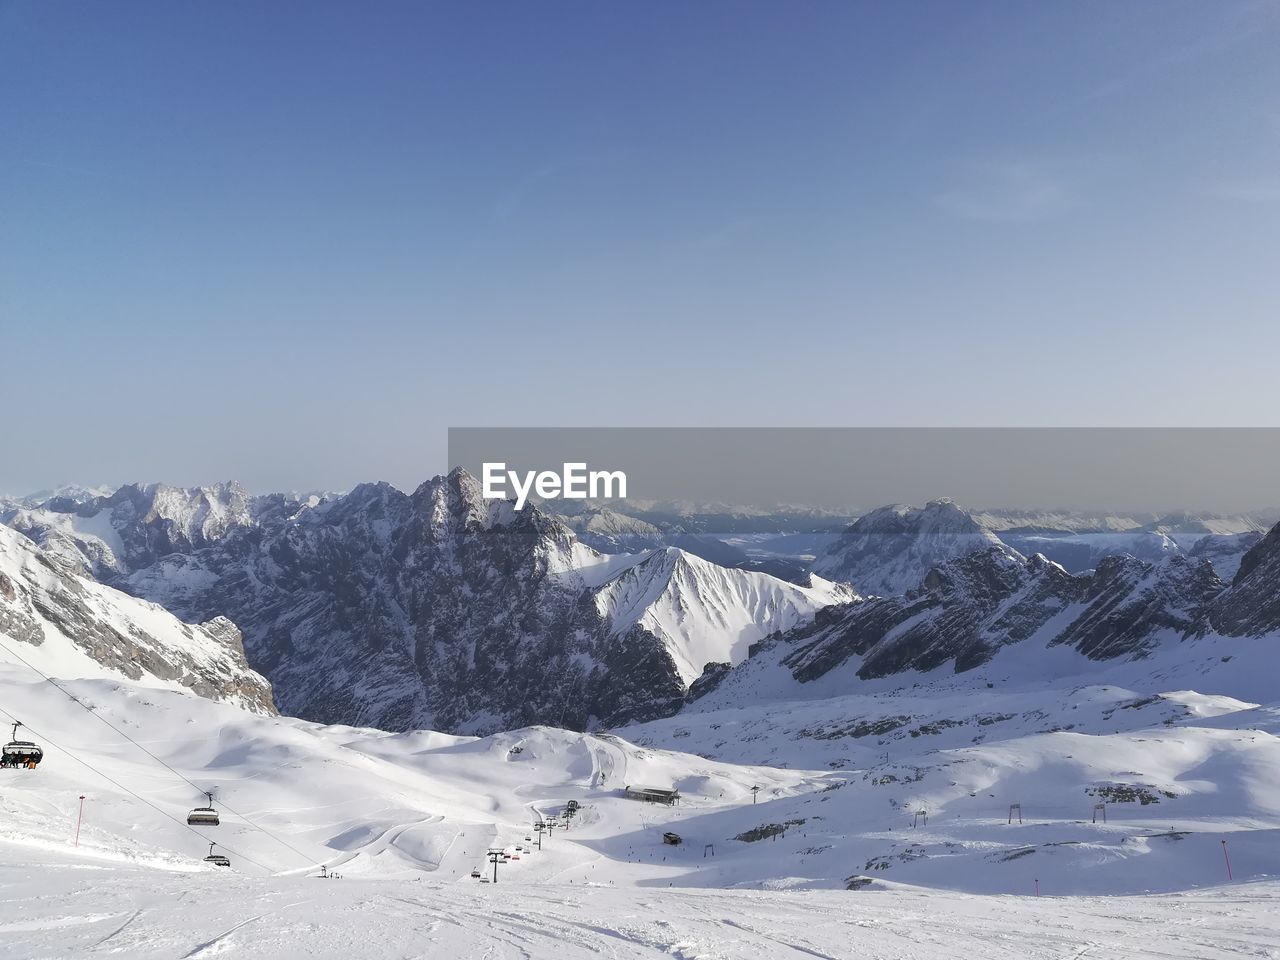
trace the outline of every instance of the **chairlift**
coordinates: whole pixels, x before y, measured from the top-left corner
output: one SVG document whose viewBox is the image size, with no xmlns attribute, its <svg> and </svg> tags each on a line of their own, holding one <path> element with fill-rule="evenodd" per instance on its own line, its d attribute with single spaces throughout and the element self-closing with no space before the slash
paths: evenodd
<svg viewBox="0 0 1280 960">
<path fill-rule="evenodd" d="M 231 867 L 231 862 L 226 856 L 219 854 L 214 854 L 213 851 L 215 844 L 211 842 L 209 848 L 209 855 L 204 858 L 204 861 L 220 867 Z"/>
<path fill-rule="evenodd" d="M 483 883 L 489 883 L 490 881 L 489 877 L 485 876 L 481 876 L 480 878 L 480 882 Z"/>
<path fill-rule="evenodd" d="M 38 765 L 43 758 L 43 750 L 39 745 L 31 741 L 17 740 L 18 729 L 23 725 L 16 720 L 13 724 L 12 739 L 0 749 L 0 766 L 13 768 L 22 767 L 33 769 Z"/>
<path fill-rule="evenodd" d="M 531 836 L 527 836 L 524 838 L 526 842 L 532 842 L 532 836 L 530 835 Z"/>
<path fill-rule="evenodd" d="M 477 868 L 471 872 L 471 877 L 478 879 L 482 878 L 482 872 Z"/>
<path fill-rule="evenodd" d="M 187 824 L 193 826 L 218 826 L 220 822 L 219 815 L 212 805 L 212 793 L 206 793 L 209 805 L 192 809 L 187 818 Z"/>
</svg>

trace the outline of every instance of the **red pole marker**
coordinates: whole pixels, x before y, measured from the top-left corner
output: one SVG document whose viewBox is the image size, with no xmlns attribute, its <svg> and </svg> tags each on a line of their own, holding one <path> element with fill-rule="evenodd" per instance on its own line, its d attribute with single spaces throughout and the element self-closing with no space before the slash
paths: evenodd
<svg viewBox="0 0 1280 960">
<path fill-rule="evenodd" d="M 1227 842 L 1224 838 L 1221 842 L 1227 870 L 1227 874 L 1229 882 L 1233 879 L 1231 866 L 1227 846 Z"/>
<path fill-rule="evenodd" d="M 75 841 L 75 846 L 78 847 L 81 825 L 83 817 L 83 811 L 85 795 L 79 795 L 79 813 L 77 821 L 77 825 Z"/>
</svg>

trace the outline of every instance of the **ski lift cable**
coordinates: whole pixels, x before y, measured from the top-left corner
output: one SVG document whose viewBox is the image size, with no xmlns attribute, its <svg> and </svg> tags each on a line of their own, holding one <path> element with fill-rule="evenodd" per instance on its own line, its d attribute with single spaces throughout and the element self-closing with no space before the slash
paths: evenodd
<svg viewBox="0 0 1280 960">
<path fill-rule="evenodd" d="M 224 844 L 211 840 L 184 822 L 100 770 L 92 764 L 80 757 L 45 734 L 23 722 L 22 725 L 43 741 L 53 746 L 89 770 L 173 822 L 193 833 L 206 843 L 215 843 L 238 858 L 250 863 L 270 874 L 275 872 L 268 866 Z M 0 707 L 0 713 L 4 713 L 14 722 L 17 717 Z"/>
<path fill-rule="evenodd" d="M 0 642 L 0 648 L 6 651 L 90 714 L 202 795 L 211 792 L 200 786 L 151 751 L 90 706 L 61 686 L 57 681 L 24 658 L 6 644 Z M 318 859 L 305 853 L 238 811 L 220 798 L 219 804 L 230 813 L 299 856 L 309 865 L 316 863 Z"/>
</svg>

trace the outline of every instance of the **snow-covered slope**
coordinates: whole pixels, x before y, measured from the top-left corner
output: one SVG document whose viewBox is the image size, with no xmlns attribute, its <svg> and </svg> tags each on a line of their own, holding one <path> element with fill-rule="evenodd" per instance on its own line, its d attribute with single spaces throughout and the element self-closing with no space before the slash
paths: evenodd
<svg viewBox="0 0 1280 960">
<path fill-rule="evenodd" d="M 838 669 L 865 680 L 944 667 L 961 673 L 983 664 L 1005 647 L 1016 645 L 1045 656 L 1056 646 L 1066 646 L 1093 660 L 1147 656 L 1161 643 L 1177 643 L 1201 624 L 1210 603 L 1224 588 L 1207 561 L 1193 561 L 1178 554 L 1156 565 L 1123 556 L 1105 558 L 1094 573 L 1076 576 L 1038 555 L 1026 561 L 993 546 L 934 567 L 918 587 L 899 597 L 876 598 L 822 611 L 812 623 L 777 638 L 781 664 L 801 682 L 813 682 Z"/>
<path fill-rule="evenodd" d="M 415 731 L 400 734 L 253 714 L 225 704 L 120 680 L 63 680 L 57 689 L 22 666 L 0 662 L 0 705 L 28 725 L 26 734 L 43 745 L 46 757 L 36 771 L 0 771 L 6 786 L 0 797 L 0 860 L 11 862 L 13 850 L 65 850 L 68 821 L 80 793 L 88 796 L 79 853 L 92 863 L 128 862 L 171 871 L 199 871 L 211 839 L 232 859 L 234 871 L 259 876 L 313 871 L 321 864 L 353 876 L 470 882 L 487 849 L 522 846 L 535 819 L 559 813 L 570 799 L 584 806 L 571 834 L 558 831 L 545 840 L 542 856 L 504 866 L 502 876 L 523 884 L 566 881 L 561 875 L 615 882 L 642 882 L 663 872 L 656 864 L 641 866 L 613 841 L 653 820 L 658 810 L 622 796 L 627 784 L 679 789 L 682 807 L 661 810 L 659 820 L 750 802 L 750 786 L 761 785 L 773 796 L 789 796 L 819 789 L 821 774 L 720 763 L 681 752 L 637 748 L 623 739 L 540 727 L 520 729 L 479 739 Z M 212 791 L 224 821 L 217 827 L 187 828 L 184 815 Z M 94 708 L 91 716 L 66 693 Z"/>
<path fill-rule="evenodd" d="M 228 701 L 246 709 L 274 713 L 271 691 L 265 679 L 247 666 L 239 630 L 226 618 L 216 618 L 196 626 L 183 623 L 160 607 L 73 574 L 66 573 L 24 535 L 0 525 L 0 640 L 13 652 L 4 654 L 7 660 L 19 656 L 47 673 L 73 677 L 115 675 L 162 686 L 185 688 L 204 697 Z"/>
<path fill-rule="evenodd" d="M 462 956 L 847 957 L 851 949 L 913 955 L 1197 957 L 1260 955 L 1273 944 L 1276 884 L 1266 882 L 1280 853 L 1280 705 L 1258 706 L 1225 691 L 1275 668 L 1258 641 L 1237 641 L 1229 658 L 1214 639 L 1201 657 L 1112 664 L 1097 684 L 1017 679 L 1012 647 L 991 661 L 987 687 L 964 678 L 927 679 L 917 687 L 801 702 L 754 701 L 715 705 L 719 691 L 678 716 L 593 736 L 537 727 L 476 739 L 418 731 L 399 734 L 259 715 L 178 692 L 109 679 L 68 680 L 66 690 L 146 748 L 146 753 L 21 666 L 0 663 L 0 706 L 26 720 L 47 754 L 39 770 L 0 771 L 0 895 L 11 905 L 4 922 L 6 957 L 76 956 L 110 949 L 132 956 L 380 956 L 426 950 Z M 207 788 L 224 814 L 220 827 L 188 829 L 182 819 Z M 526 838 L 535 819 L 563 812 L 572 799 L 581 809 L 537 849 Z M 626 785 L 677 788 L 683 800 L 673 808 L 625 799 Z M 1213 919 L 1225 904 L 1206 888 L 1227 883 L 1222 840 L 1232 858 L 1231 917 Z M 477 881 L 488 849 L 505 850 L 497 886 Z M 228 871 L 201 864 L 210 839 L 233 861 Z M 1205 694 L 1174 685 L 1191 677 L 1208 684 Z M 78 848 L 74 843 L 79 797 L 86 797 Z M 315 880 L 319 863 L 343 878 Z"/>
<path fill-rule="evenodd" d="M 750 645 L 776 631 L 787 630 L 811 619 L 818 608 L 854 599 L 851 589 L 816 578 L 805 588 L 761 573 L 725 568 L 673 547 L 654 552 L 605 583 L 594 595 L 598 609 L 611 622 L 614 633 L 622 634 L 638 624 L 661 639 L 672 656 L 685 684 L 692 683 L 709 663 L 740 663 L 745 659 Z"/>
<path fill-rule="evenodd" d="M 845 785 L 833 793 L 771 803 L 767 817 L 755 809 L 716 815 L 720 834 L 778 824 L 779 837 L 760 849 L 757 864 L 786 859 L 801 877 L 843 863 L 853 874 L 997 893 L 1040 887 L 1052 895 L 1171 889 L 1225 880 L 1220 842 L 1229 839 L 1236 877 L 1271 874 L 1280 843 L 1280 702 L 1257 708 L 1252 696 L 1275 696 L 1280 679 L 1272 638 L 1242 639 L 1217 637 L 1182 646 L 1164 646 L 1143 661 L 1113 661 L 1101 666 L 1068 649 L 1034 653 L 1008 646 L 982 667 L 961 676 L 940 672 L 863 683 L 850 695 L 847 675 L 787 687 L 764 651 L 721 686 L 674 717 L 627 728 L 626 737 L 651 746 L 701 744 L 700 751 L 713 759 L 840 770 Z"/>
<path fill-rule="evenodd" d="M 1055 895 L 1187 889 L 1225 879 L 1202 862 L 1226 836 L 1237 850 L 1236 879 L 1267 875 L 1280 851 L 1280 705 L 1259 707 L 1223 693 L 1197 693 L 1164 683 L 1199 675 L 1221 691 L 1253 672 L 1277 670 L 1246 643 L 1235 647 L 1240 664 L 1205 672 L 1202 663 L 1164 661 L 1153 676 L 1119 664 L 1097 685 L 1002 679 L 1010 664 L 994 669 L 983 697 L 957 678 L 931 680 L 917 688 L 794 703 L 741 701 L 599 735 L 532 727 L 478 739 L 419 731 L 400 734 L 255 715 L 224 704 L 119 680 L 76 680 L 63 685 L 98 717 L 19 666 L 0 665 L 3 710 L 23 718 L 47 752 L 38 771 L 6 771 L 0 846 L 64 850 L 79 793 L 89 795 L 80 853 L 100 863 L 125 861 L 173 871 L 198 869 L 208 836 L 234 858 L 234 871 L 255 875 L 313 870 L 320 862 L 354 876 L 469 882 L 485 850 L 523 844 L 533 820 L 560 812 L 570 799 L 583 807 L 568 831 L 554 832 L 541 852 L 501 866 L 500 879 L 523 886 L 582 884 L 787 889 L 842 889 L 860 875 L 969 892 L 1029 892 L 1034 877 Z M 200 790 L 214 790 L 225 817 L 222 827 L 192 831 L 181 821 Z M 678 789 L 683 801 L 674 807 L 638 803 L 622 795 L 627 785 Z M 1107 823 L 1090 823 L 1096 803 L 1107 803 Z M 685 840 L 675 851 L 661 843 L 666 830 Z M 1005 823 L 1012 803 L 1020 804 L 1024 823 Z"/>
<path fill-rule="evenodd" d="M 179 877 L 143 867 L 98 864 L 59 850 L 0 865 L 0 891 L 14 916 L 5 946 L 12 960 L 99 956 L 106 949 L 140 960 L 229 956 L 251 960 L 377 960 L 426 956 L 478 960 L 575 960 L 667 958 L 674 960 L 777 960 L 788 957 L 839 960 L 859 956 L 929 960 L 1012 960 L 1103 957 L 1130 960 L 1225 960 L 1274 954 L 1274 913 L 1280 904 L 1280 883 L 1251 883 L 1186 894 L 1133 896 L 1122 900 L 1028 895 L 987 897 L 927 890 L 879 879 L 857 891 L 683 890 L 620 888 L 602 883 L 555 886 L 446 884 L 428 880 L 413 884 L 348 876 L 338 883 L 296 878 L 230 877 L 208 873 Z M 85 870 L 92 870 L 102 883 L 84 883 Z"/>
<path fill-rule="evenodd" d="M 811 571 L 827 579 L 851 584 L 863 595 L 895 596 L 913 587 L 936 565 L 965 555 L 979 549 L 996 548 L 1016 557 L 1016 552 L 949 499 L 934 500 L 922 508 L 900 505 L 886 506 L 864 515 L 846 529 L 812 564 Z"/>
<path fill-rule="evenodd" d="M 398 733 L 255 714 L 143 675 L 135 682 L 88 663 L 66 636 L 46 637 L 71 653 L 44 665 L 61 676 L 61 689 L 0 654 L 0 713 L 21 718 L 47 752 L 38 770 L 0 770 L 0 894 L 11 907 L 0 921 L 7 957 L 77 956 L 112 950 L 131 956 L 382 956 L 403 953 L 554 958 L 595 955 L 846 958 L 851 950 L 919 956 L 1266 956 L 1280 892 L 1268 879 L 1280 854 L 1280 674 L 1272 636 L 1209 636 L 1151 645 L 1146 659 L 1090 660 L 1078 645 L 1007 643 L 968 673 L 939 670 L 855 681 L 855 658 L 803 684 L 782 664 L 793 645 L 774 639 L 679 715 L 593 735 L 533 726 L 475 739 L 420 730 Z M 543 532 L 530 541 L 547 555 L 550 580 L 607 588 L 658 558 L 672 569 L 657 596 L 683 599 L 686 611 L 731 588 L 675 550 L 637 561 L 545 547 Z M 1002 610 L 1002 575 L 1016 585 L 1023 610 L 1079 580 L 1039 558 L 1023 562 L 996 549 L 944 565 L 925 592 L 965 591 L 969 610 L 984 589 Z M 1117 627 L 1164 616 L 1178 604 L 1142 602 L 1170 584 L 1138 561 L 1123 561 L 1098 584 L 1083 583 L 1080 609 L 1111 610 Z M 417 511 L 438 533 L 411 542 L 449 544 L 451 563 L 472 570 L 475 535 L 513 522 L 499 507 L 478 514 L 444 490 Z M 1228 597 L 1248 624 L 1271 609 L 1258 585 L 1272 575 L 1273 545 L 1266 544 L 1245 562 Z M 363 508 L 325 508 L 310 523 L 357 526 L 398 546 L 394 524 L 366 525 L 369 512 L 401 509 L 385 491 L 366 490 Z M 42 603 L 73 587 L 29 545 L 26 561 L 3 568 L 11 583 L 52 575 Z M 215 792 L 223 824 L 191 830 L 183 820 L 204 789 Z M 626 799 L 625 786 L 677 788 L 683 800 L 670 808 Z M 532 822 L 565 811 L 571 799 L 580 812 L 531 851 Z M 1226 882 L 1222 840 L 1232 856 L 1231 918 L 1210 888 Z M 478 883 L 489 848 L 504 851 L 498 885 Z M 210 839 L 233 861 L 229 871 L 202 865 Z M 78 848 L 74 840 L 79 796 L 87 797 Z M 891 598 L 837 608 L 833 613 L 899 601 Z M 315 880 L 320 863 L 344 878 Z"/>
</svg>

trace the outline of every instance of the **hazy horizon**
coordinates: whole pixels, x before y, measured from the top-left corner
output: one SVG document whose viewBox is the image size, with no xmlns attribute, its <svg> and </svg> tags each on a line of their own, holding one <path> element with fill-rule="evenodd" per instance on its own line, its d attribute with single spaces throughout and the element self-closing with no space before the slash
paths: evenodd
<svg viewBox="0 0 1280 960">
<path fill-rule="evenodd" d="M 891 504 L 919 505 L 946 498 L 973 512 L 983 510 L 1165 515 L 1180 512 L 1270 515 L 1280 509 L 1270 492 L 1280 489 L 1280 428 L 581 428 L 451 428 L 447 433 L 448 465 L 407 481 L 369 473 L 348 486 L 302 484 L 279 487 L 257 485 L 230 474 L 181 480 L 128 478 L 112 483 L 69 481 L 64 485 L 113 491 L 130 484 L 196 488 L 237 481 L 251 496 L 279 493 L 342 495 L 362 483 L 387 483 L 405 493 L 460 467 L 479 479 L 485 462 L 503 462 L 521 475 L 580 461 L 591 469 L 624 470 L 628 478 L 627 499 L 593 503 L 626 511 L 629 506 L 682 503 L 764 509 L 793 507 L 853 515 Z M 62 483 L 24 491 L 0 491 L 14 500 L 57 489 Z M 563 501 L 550 509 L 574 511 L 582 501 Z"/>
<path fill-rule="evenodd" d="M 1047 503 L 1037 507 L 1016 507 L 995 503 L 973 503 L 963 502 L 941 492 L 929 500 L 953 500 L 966 512 L 976 513 L 1001 511 L 1010 513 L 1035 512 L 1057 512 L 1085 514 L 1146 514 L 1165 516 L 1181 512 L 1220 515 L 1242 515 L 1264 517 L 1280 513 L 1280 503 L 1240 509 L 1219 510 L 1190 505 L 1166 509 L 1140 509 L 1102 506 L 1083 508 Z M 854 517 L 881 507 L 897 505 L 922 507 L 929 501 L 923 500 L 912 502 L 894 500 L 850 506 L 844 510 L 800 502 L 781 501 L 757 503 L 691 500 L 688 503 L 759 509 L 777 509 L 777 513 L 786 513 L 788 508 L 822 510 L 837 516 Z M 89 489 L 104 489 L 114 493 L 122 487 L 132 485 L 143 487 L 156 484 L 187 489 L 210 487 L 220 483 L 239 482 L 234 478 L 198 483 L 169 483 L 163 480 L 137 480 L 114 484 L 84 484 L 73 481 L 23 492 L 0 490 L 0 498 L 16 501 L 70 487 Z M 283 493 L 295 493 L 302 495 L 344 496 L 361 483 L 388 483 L 402 493 L 411 494 L 424 483 L 445 475 L 438 473 L 408 487 L 372 478 L 341 490 L 307 487 L 283 489 L 245 489 L 252 497 Z M 591 502 L 594 507 L 607 507 L 626 513 L 626 507 L 613 502 Z M 678 498 L 658 501 L 646 500 L 646 504 L 679 503 Z M 557 507 L 551 506 L 551 512 L 558 512 Z"/>
</svg>

